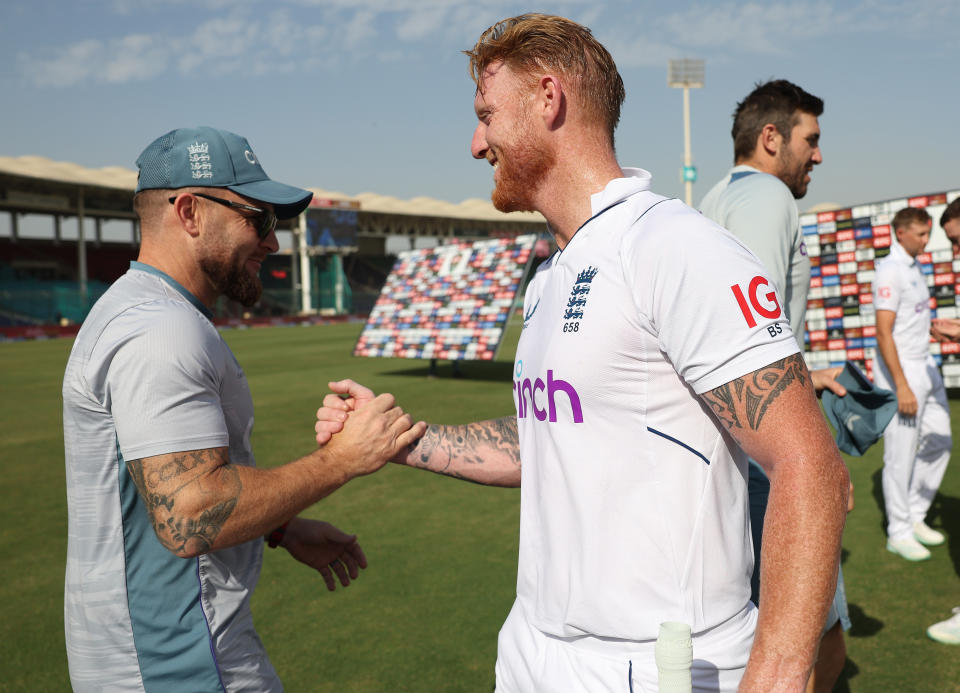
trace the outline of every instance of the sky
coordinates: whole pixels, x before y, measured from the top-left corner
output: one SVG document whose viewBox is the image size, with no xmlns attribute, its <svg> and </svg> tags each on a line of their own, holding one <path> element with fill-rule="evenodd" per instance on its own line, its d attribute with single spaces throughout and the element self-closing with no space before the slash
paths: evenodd
<svg viewBox="0 0 960 693">
<path fill-rule="evenodd" d="M 153 139 L 179 126 L 212 125 L 247 136 L 269 176 L 287 183 L 353 195 L 370 192 L 406 199 L 427 196 L 453 202 L 490 196 L 493 169 L 469 155 L 470 140 L 476 124 L 465 50 L 497 20 L 532 10 L 560 14 L 588 26 L 611 53 L 624 80 L 627 96 L 615 141 L 620 163 L 652 171 L 655 192 L 682 198 L 683 129 L 682 90 L 667 87 L 667 62 L 677 57 L 705 60 L 705 87 L 691 91 L 693 161 L 699 176 L 693 192 L 695 205 L 732 164 L 731 113 L 758 81 L 787 78 L 826 101 L 821 123 L 824 163 L 815 169 L 800 211 L 828 202 L 844 206 L 960 189 L 960 89 L 956 88 L 960 63 L 960 4 L 954 0 L 895 2 L 885 0 L 736 2 L 562 0 L 534 5 L 494 0 L 98 0 L 4 0 L 0 6 L 0 156 L 37 155 L 94 168 L 117 166 L 134 169 L 137 156 Z"/>
</svg>

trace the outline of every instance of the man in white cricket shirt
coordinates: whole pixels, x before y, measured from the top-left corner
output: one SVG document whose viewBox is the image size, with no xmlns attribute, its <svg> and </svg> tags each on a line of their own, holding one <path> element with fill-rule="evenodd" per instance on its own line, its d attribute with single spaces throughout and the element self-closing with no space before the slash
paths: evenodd
<svg viewBox="0 0 960 693">
<path fill-rule="evenodd" d="M 933 624 L 926 631 L 929 638 L 944 644 L 960 645 L 960 607 L 954 607 L 950 618 Z M 954 256 L 960 256 L 960 196 L 949 203 L 940 218 L 940 224 L 951 244 Z M 941 341 L 960 341 L 960 319 L 941 319 L 933 320 L 932 336 Z"/>
<path fill-rule="evenodd" d="M 735 235 L 756 254 L 785 298 L 785 309 L 792 331 L 802 346 L 811 270 L 800 227 L 796 200 L 805 196 L 813 167 L 822 162 L 819 117 L 823 111 L 823 101 L 787 80 L 773 80 L 759 85 L 736 106 L 732 131 L 735 165 L 706 195 L 700 205 L 703 214 Z M 845 665 L 846 653 L 843 630 L 851 628 L 841 572 L 833 605 L 828 615 L 814 671 L 808 684 L 810 693 L 831 691 Z M 755 563 L 751 579 L 752 599 L 759 604 L 761 540 L 770 485 L 762 468 L 751 459 L 749 466 L 748 488 Z M 842 397 L 846 390 L 834 380 L 842 367 L 812 371 L 811 376 L 818 392 L 827 387 Z"/>
<path fill-rule="evenodd" d="M 797 691 L 805 686 L 835 583 L 847 495 L 847 473 L 817 404 L 810 378 L 772 283 L 757 258 L 732 236 L 680 202 L 652 193 L 647 171 L 621 167 L 614 152 L 614 133 L 625 94 L 612 57 L 586 28 L 560 17 L 532 14 L 503 20 L 485 31 L 468 55 L 476 87 L 473 156 L 494 166 L 493 204 L 502 211 L 535 210 L 545 215 L 559 250 L 538 268 L 525 296 L 524 326 L 512 372 L 516 416 L 458 426 L 432 425 L 400 463 L 486 484 L 522 487 L 517 599 L 498 637 L 497 691 L 656 691 L 654 646 L 661 621 L 682 621 L 693 628 L 693 678 L 696 690 Z M 746 460 L 739 447 L 768 467 L 772 486 L 763 579 L 773 597 L 756 609 L 750 600 L 751 551 L 747 517 Z M 318 442 L 325 442 L 373 393 L 351 381 L 340 381 L 324 402 L 317 425 Z"/>
<path fill-rule="evenodd" d="M 887 549 L 911 561 L 927 560 L 931 555 L 927 547 L 944 543 L 944 535 L 925 524 L 926 514 L 943 478 L 952 446 L 949 409 L 942 377 L 929 351 L 931 320 L 928 285 L 917 259 L 929 240 L 932 220 L 925 209 L 908 207 L 896 212 L 892 224 L 896 237 L 888 256 L 877 262 L 873 290 L 876 313 L 877 350 L 873 370 L 876 386 L 895 391 L 899 411 L 884 432 L 884 462 L 882 484 L 887 520 Z"/>
</svg>

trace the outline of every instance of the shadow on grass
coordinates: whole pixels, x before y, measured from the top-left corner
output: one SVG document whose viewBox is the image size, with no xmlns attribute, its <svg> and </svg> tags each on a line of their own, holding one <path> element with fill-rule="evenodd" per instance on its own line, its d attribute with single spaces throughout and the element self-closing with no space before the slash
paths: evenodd
<svg viewBox="0 0 960 693">
<path fill-rule="evenodd" d="M 428 362 L 421 362 L 425 365 L 416 367 L 385 371 L 383 375 L 416 377 L 459 378 L 471 380 L 511 382 L 513 365 L 512 363 L 500 361 L 468 361 L 464 362 L 448 362 L 444 364 L 439 364 L 434 370 Z"/>
<path fill-rule="evenodd" d="M 886 537 L 887 521 L 882 485 L 882 466 L 871 476 L 872 484 L 872 495 L 877 505 L 880 512 L 880 524 L 881 536 Z"/>
<path fill-rule="evenodd" d="M 851 629 L 846 633 L 846 637 L 873 637 L 884 627 L 884 623 L 868 614 L 856 603 L 848 602 L 848 613 L 851 623 Z M 843 669 L 834 686 L 833 693 L 847 693 L 851 691 L 850 682 L 860 671 L 856 663 L 848 655 Z M 873 477 L 873 493 L 882 511 L 883 507 L 882 491 L 878 494 L 881 473 L 877 472 Z M 846 548 L 841 548 L 841 566 L 845 563 L 851 554 Z M 885 531 L 885 523 L 882 530 Z"/>
<path fill-rule="evenodd" d="M 850 680 L 856 676 L 859 672 L 859 668 L 854 661 L 847 657 L 844 667 L 833 688 L 833 693 L 851 693 Z"/>
<path fill-rule="evenodd" d="M 934 529 L 942 530 L 947 537 L 947 546 L 955 574 L 960 575 L 960 498 L 939 493 L 935 497 L 927 514 L 926 523 Z M 880 522 L 881 533 L 885 536 L 887 523 L 882 487 L 882 467 L 872 475 L 872 494 L 881 513 Z"/>
<path fill-rule="evenodd" d="M 947 535 L 947 546 L 955 574 L 960 575 L 960 498 L 938 493 L 931 506 L 926 519 L 927 524 L 936 529 L 941 530 Z"/>
<path fill-rule="evenodd" d="M 848 610 L 852 628 L 846 633 L 846 637 L 873 637 L 885 626 L 883 622 L 869 615 L 858 605 L 854 603 L 848 603 Z M 833 688 L 833 693 L 850 693 L 850 682 L 860 671 L 856 663 L 848 655 L 844 667 Z"/>
<path fill-rule="evenodd" d="M 849 637 L 872 637 L 885 627 L 883 621 L 875 618 L 866 613 L 858 604 L 848 602 L 848 610 L 851 623 L 851 627 L 847 634 Z"/>
</svg>

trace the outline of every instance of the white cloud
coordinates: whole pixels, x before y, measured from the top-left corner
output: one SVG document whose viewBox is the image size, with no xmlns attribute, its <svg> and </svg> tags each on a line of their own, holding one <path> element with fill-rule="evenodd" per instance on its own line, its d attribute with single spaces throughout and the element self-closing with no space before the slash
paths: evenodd
<svg viewBox="0 0 960 693">
<path fill-rule="evenodd" d="M 147 35 L 140 34 L 128 36 L 111 43 L 108 50 L 104 51 L 103 80 L 113 83 L 123 83 L 136 80 L 148 79 L 165 71 L 168 62 L 165 50 L 157 44 L 154 38 Z"/>
<path fill-rule="evenodd" d="M 415 11 L 401 18 L 396 27 L 397 36 L 403 41 L 419 41 L 438 31 L 445 24 L 447 12 L 430 9 L 429 10 Z"/>
<path fill-rule="evenodd" d="M 375 21 L 378 13 L 367 10 L 356 11 L 352 17 L 348 18 L 341 32 L 341 36 L 346 48 L 354 50 L 359 50 L 369 45 L 369 42 L 378 37 L 378 33 L 375 27 Z"/>
<path fill-rule="evenodd" d="M 18 57 L 18 61 L 27 74 L 40 86 L 64 87 L 81 83 L 88 80 L 98 65 L 102 63 L 105 52 L 103 43 L 95 40 L 85 40 L 66 47 L 53 56 L 49 57 L 42 56 L 38 58 L 22 53 Z"/>
<path fill-rule="evenodd" d="M 496 0 L 480 6 L 470 0 L 176 0 L 112 0 L 105 4 L 128 21 L 132 16 L 163 27 L 155 33 L 139 33 L 83 40 L 57 48 L 30 47 L 18 55 L 19 70 L 38 86 L 59 87 L 95 82 L 122 83 L 152 79 L 173 70 L 185 75 L 197 71 L 216 75 L 285 73 L 292 70 L 343 65 L 366 60 L 394 61 L 419 56 L 426 46 L 440 46 L 454 51 L 469 47 L 485 27 L 520 10 L 511 0 Z M 602 5 L 591 0 L 559 0 L 553 8 L 591 26 L 622 67 L 662 66 L 668 58 L 694 53 L 720 60 L 733 55 L 769 55 L 796 51 L 805 44 L 826 36 L 841 37 L 851 32 L 917 36 L 956 23 L 960 11 L 953 0 L 934 0 L 914 6 L 862 0 L 854 6 L 837 0 L 757 2 L 677 3 L 673 11 L 655 13 L 649 5 L 617 0 Z M 169 27 L 169 18 L 189 6 L 189 23 L 182 34 Z M 93 22 L 100 27 L 113 25 L 109 22 Z"/>
<path fill-rule="evenodd" d="M 645 66 L 662 65 L 666 59 L 692 53 L 710 54 L 712 58 L 721 60 L 730 55 L 754 55 L 759 56 L 794 53 L 813 42 L 828 37 L 837 37 L 838 41 L 852 35 L 879 34 L 885 37 L 900 35 L 916 38 L 926 36 L 960 20 L 960 6 L 950 0 L 933 0 L 926 4 L 895 4 L 866 0 L 853 4 L 836 0 L 801 3 L 790 0 L 770 3 L 748 2 L 698 3 L 664 14 L 649 14 L 639 11 L 633 15 L 625 15 L 622 22 L 608 29 L 613 38 L 606 40 L 620 65 Z"/>
</svg>

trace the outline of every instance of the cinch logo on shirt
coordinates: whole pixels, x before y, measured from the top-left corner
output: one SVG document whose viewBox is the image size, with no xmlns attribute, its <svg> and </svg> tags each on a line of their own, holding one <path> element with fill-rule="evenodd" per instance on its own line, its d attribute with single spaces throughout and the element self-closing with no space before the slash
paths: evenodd
<svg viewBox="0 0 960 693">
<path fill-rule="evenodd" d="M 554 378 L 552 370 L 548 370 L 546 381 L 538 377 L 533 380 L 529 378 L 514 380 L 513 384 L 517 397 L 517 418 L 526 418 L 531 410 L 538 421 L 557 422 L 556 395 L 561 392 L 566 395 L 570 403 L 574 423 L 583 423 L 583 418 L 581 404 L 578 394 L 573 386 L 568 382 L 558 378 Z M 545 393 L 546 397 L 546 408 L 541 408 L 538 398 L 538 393 Z M 518 377 L 522 371 L 522 361 L 518 361 L 516 369 L 516 373 Z"/>
<path fill-rule="evenodd" d="M 782 310 L 778 302 L 776 294 L 768 280 L 764 276 L 757 275 L 750 282 L 746 293 L 749 298 L 749 305 L 740 285 L 735 284 L 730 287 L 735 297 L 748 326 L 753 329 L 758 325 L 754 316 L 754 312 L 763 318 L 774 319 L 781 317 Z M 761 287 L 771 287 L 769 291 L 762 296 L 766 303 L 761 302 Z"/>
</svg>

